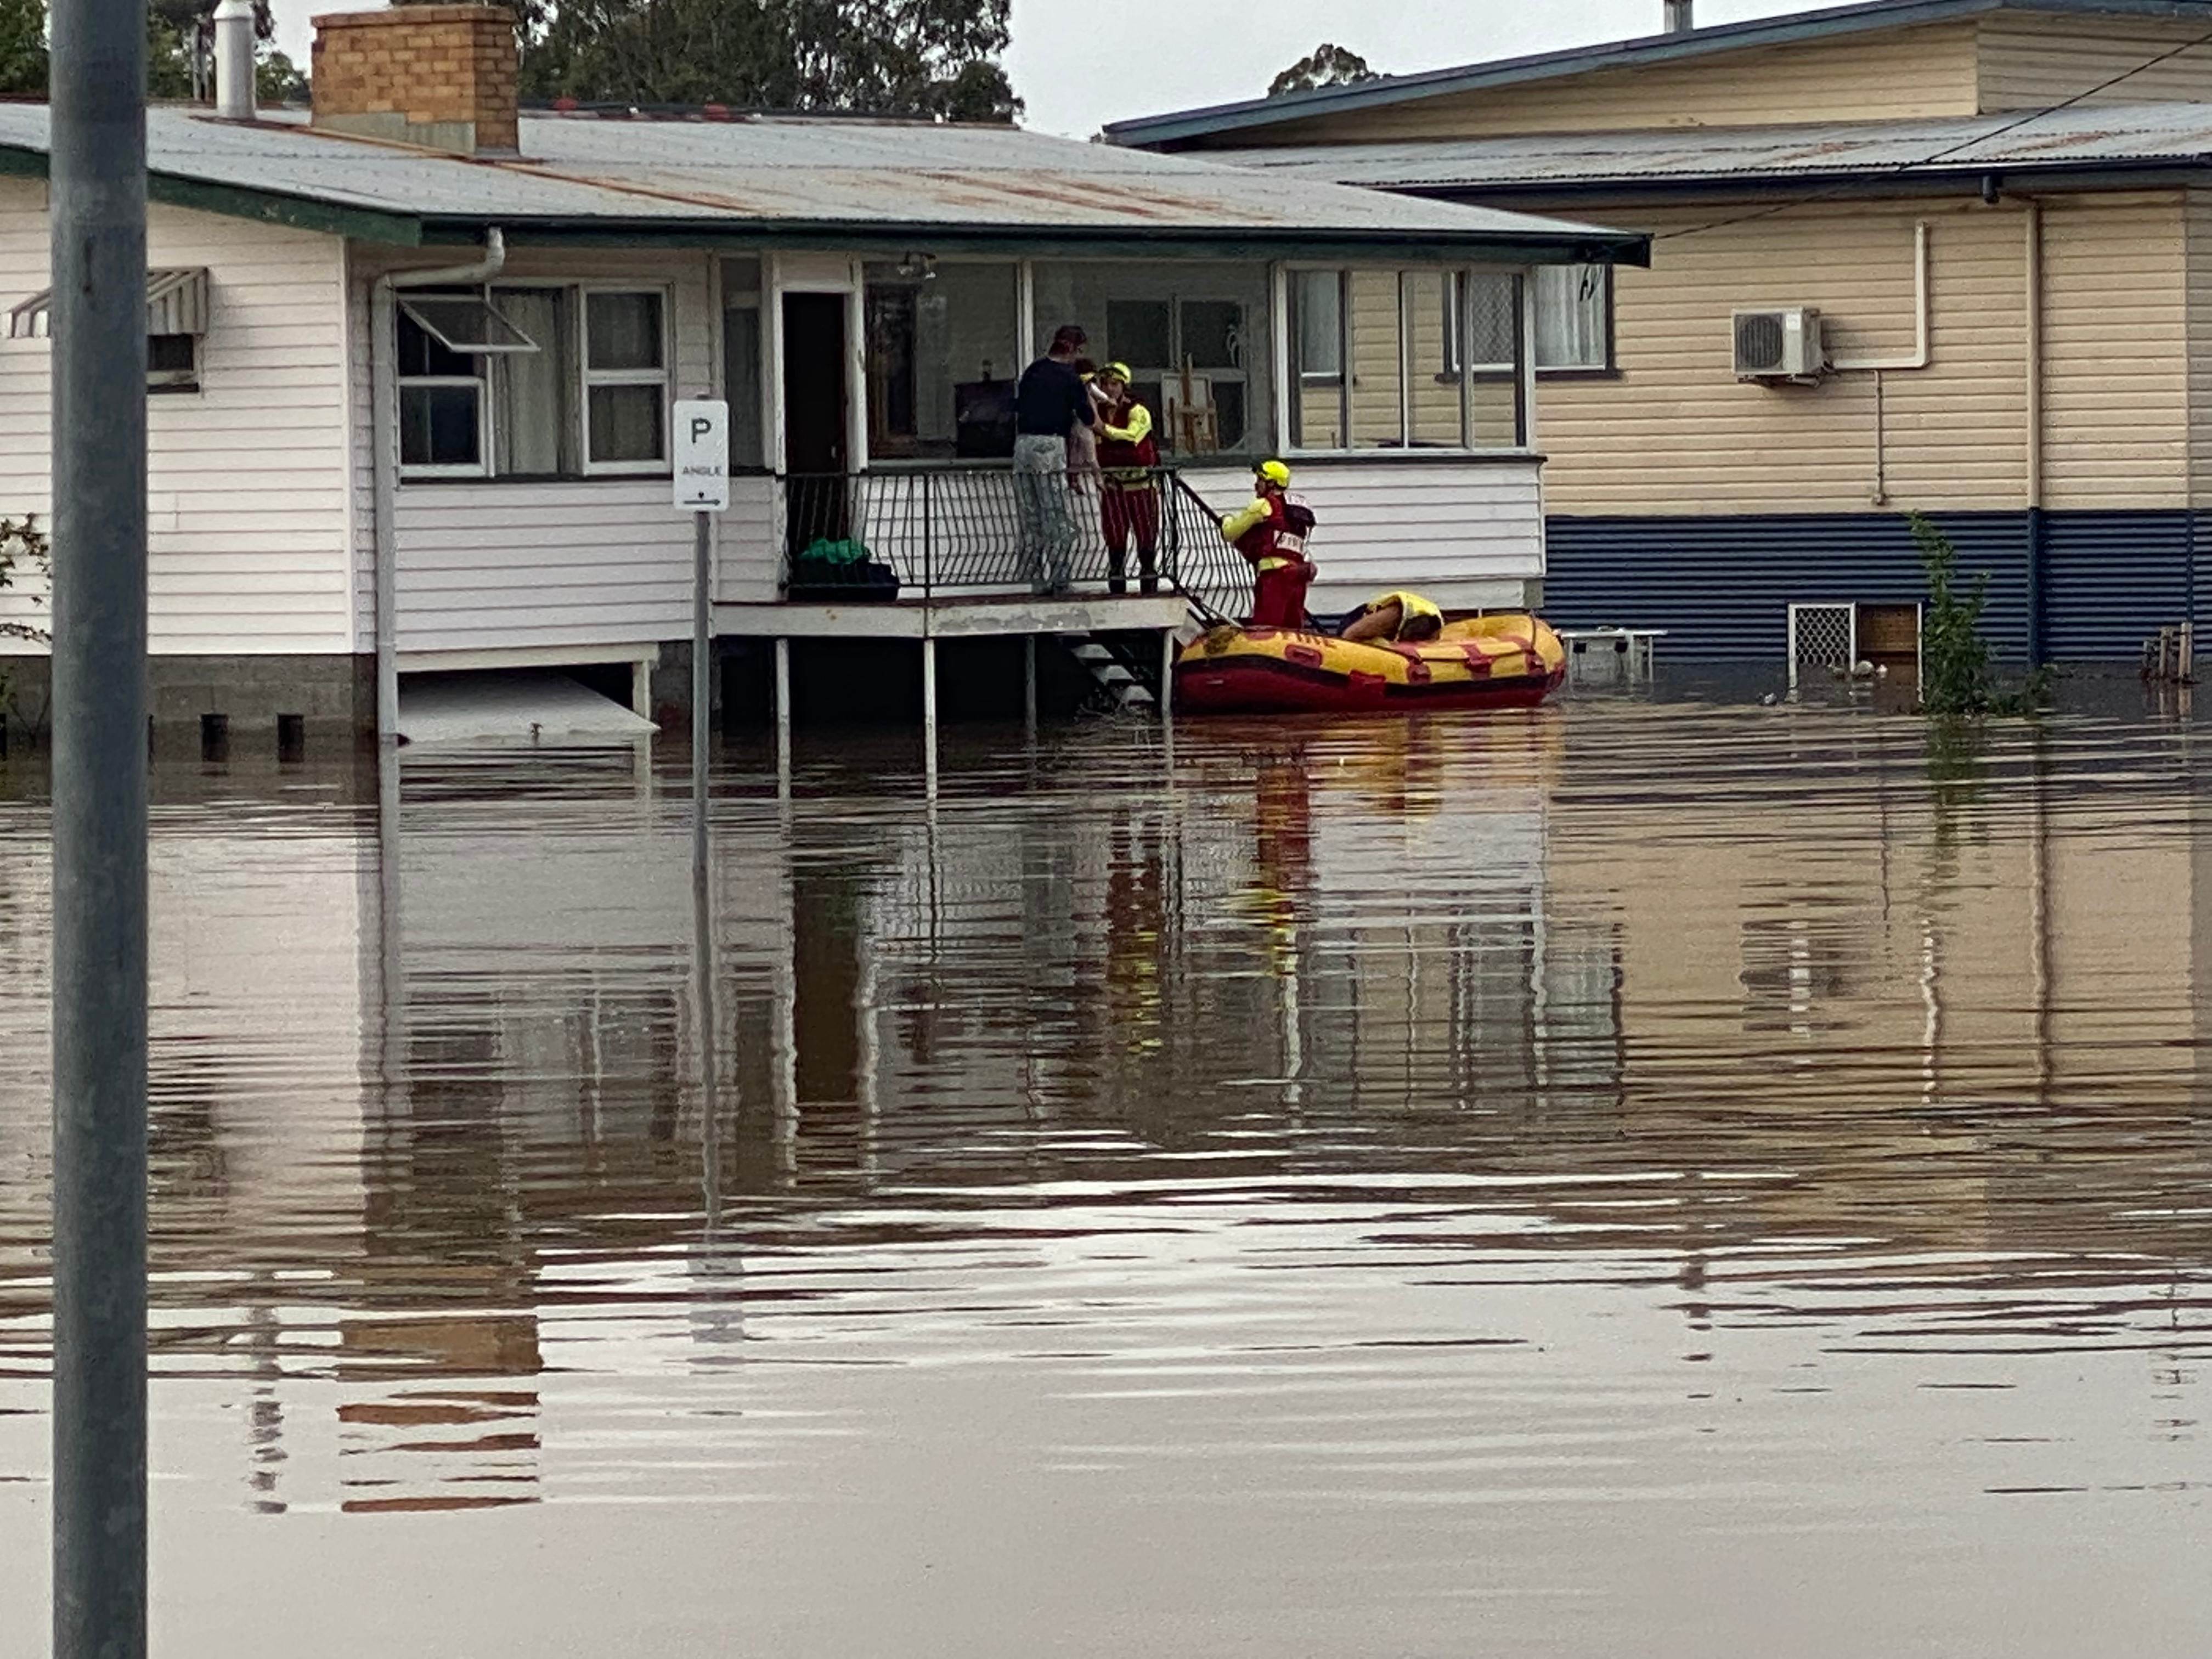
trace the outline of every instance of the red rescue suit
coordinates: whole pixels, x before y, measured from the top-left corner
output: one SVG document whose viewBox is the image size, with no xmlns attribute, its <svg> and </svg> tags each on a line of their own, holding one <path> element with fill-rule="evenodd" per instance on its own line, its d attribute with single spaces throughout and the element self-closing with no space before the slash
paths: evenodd
<svg viewBox="0 0 2212 1659">
<path fill-rule="evenodd" d="M 1222 520 L 1223 533 L 1255 570 L 1255 599 L 1250 626 L 1295 630 L 1305 628 L 1305 596 L 1315 570 L 1304 556 L 1304 536 L 1289 520 L 1284 491 L 1271 484 L 1241 511 Z"/>
<path fill-rule="evenodd" d="M 1103 412 L 1097 431 L 1097 459 L 1101 472 L 1101 524 L 1109 557 L 1109 588 L 1115 592 L 1125 592 L 1127 547 L 1133 536 L 1137 544 L 1142 592 L 1152 592 L 1157 588 L 1156 556 L 1160 521 L 1158 487 L 1154 473 L 1159 461 L 1150 413 L 1143 405 L 1133 402 Z"/>
</svg>

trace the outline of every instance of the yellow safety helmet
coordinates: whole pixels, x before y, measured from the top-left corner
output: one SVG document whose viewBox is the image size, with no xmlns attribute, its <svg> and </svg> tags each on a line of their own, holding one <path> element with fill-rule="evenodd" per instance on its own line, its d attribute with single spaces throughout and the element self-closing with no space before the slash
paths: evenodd
<svg viewBox="0 0 2212 1659">
<path fill-rule="evenodd" d="M 1108 363 L 1101 372 L 1102 378 L 1112 378 L 1127 385 L 1133 378 L 1131 371 L 1127 364 L 1117 361 Z"/>
<path fill-rule="evenodd" d="M 1291 471 L 1287 465 L 1279 459 L 1270 459 L 1258 464 L 1255 470 L 1255 475 L 1268 483 L 1279 487 L 1286 487 L 1291 479 Z"/>
</svg>

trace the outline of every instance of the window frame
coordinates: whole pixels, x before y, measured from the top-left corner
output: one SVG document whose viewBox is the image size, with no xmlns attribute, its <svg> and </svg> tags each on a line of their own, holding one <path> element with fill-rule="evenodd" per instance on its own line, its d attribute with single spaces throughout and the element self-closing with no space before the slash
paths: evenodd
<svg viewBox="0 0 2212 1659">
<path fill-rule="evenodd" d="M 769 295 L 772 289 L 771 255 L 734 253 L 718 255 L 714 261 L 713 299 L 716 322 L 714 342 L 714 390 L 732 404 L 730 473 L 734 477 L 767 475 L 773 434 L 768 417 L 768 400 L 771 378 L 767 360 L 770 343 Z M 733 313 L 750 313 L 754 359 L 748 396 L 743 396 L 731 376 L 731 319 Z M 750 459 L 741 459 L 741 436 L 751 438 Z M 750 264 L 750 281 L 733 280 Z"/>
<path fill-rule="evenodd" d="M 408 388 L 471 388 L 475 392 L 478 458 L 471 464 L 398 462 L 400 483 L 573 483 L 599 479 L 672 477 L 672 404 L 676 377 L 674 361 L 675 308 L 672 283 L 646 280 L 584 279 L 549 276 L 477 285 L 466 290 L 424 289 L 423 297 L 478 297 L 495 308 L 501 289 L 558 289 L 574 297 L 574 362 L 568 368 L 575 398 L 576 470 L 571 473 L 501 475 L 495 470 L 497 452 L 489 358 L 498 350 L 460 353 L 482 363 L 484 371 L 474 376 L 407 374 L 398 370 L 396 331 L 404 307 L 395 306 L 394 407 L 400 411 Z M 593 461 L 591 457 L 589 391 L 593 385 L 648 385 L 659 388 L 661 456 L 655 460 Z M 595 293 L 654 295 L 659 307 L 659 365 L 655 370 L 590 368 L 589 296 Z M 558 350 L 556 342 L 538 343 L 540 351 Z M 431 332 L 420 319 L 410 319 L 417 328 Z M 394 434 L 395 447 L 404 441 L 404 430 Z"/>
<path fill-rule="evenodd" d="M 1262 428 L 1252 400 L 1252 305 L 1243 296 L 1175 287 L 1163 298 L 1139 297 L 1125 303 L 1159 304 L 1167 307 L 1170 355 L 1177 363 L 1168 367 L 1140 362 L 1121 355 L 1109 330 L 1105 349 L 1112 350 L 1132 369 L 1131 385 L 1158 385 L 1160 389 L 1155 415 L 1155 438 L 1164 458 L 1178 462 L 1204 464 L 1211 455 L 1237 459 L 1263 453 L 1263 446 L 1254 440 Z M 1232 305 L 1237 312 L 1237 362 L 1229 365 L 1192 365 L 1191 379 L 1206 381 L 1210 391 L 1215 385 L 1236 385 L 1243 388 L 1243 430 L 1237 446 L 1220 446 L 1212 451 L 1183 453 L 1174 447 L 1175 417 L 1170 398 L 1170 387 L 1179 391 L 1182 372 L 1179 361 L 1188 354 L 1182 307 L 1190 303 Z"/>
<path fill-rule="evenodd" d="M 1474 266 L 1455 268 L 1447 274 L 1454 280 L 1462 296 L 1452 324 L 1456 331 L 1448 336 L 1449 360 L 1440 378 L 1455 380 L 1502 380 L 1519 374 L 1520 368 L 1512 361 L 1486 361 L 1463 365 L 1462 343 L 1472 337 L 1476 283 L 1471 279 L 1478 276 L 1501 276 L 1510 280 L 1518 276 L 1526 290 L 1534 287 L 1530 273 L 1540 267 L 1515 268 Z M 1534 351 L 1533 335 L 1525 343 L 1532 358 Z"/>
<path fill-rule="evenodd" d="M 960 455 L 957 393 L 951 439 L 914 437 L 911 449 L 899 435 L 878 430 L 873 398 L 875 351 L 868 332 L 871 294 L 904 283 L 926 299 L 936 277 L 951 272 L 979 269 L 1008 273 L 1012 283 L 1012 329 L 1004 364 L 995 356 L 984 361 L 992 367 L 988 381 L 1017 388 L 1025 365 L 1036 355 L 1025 345 L 1030 337 L 1022 319 L 1030 301 L 1030 260 L 1021 255 L 912 250 L 904 258 L 919 258 L 927 275 L 886 278 L 882 273 L 888 267 L 895 272 L 902 261 L 889 253 L 869 253 L 856 261 L 856 286 L 863 347 L 855 388 L 860 423 L 868 441 L 861 451 L 866 469 L 918 471 L 944 467 L 974 468 L 1006 465 L 1004 453 Z M 953 446 L 951 454 L 928 454 L 925 446 L 947 441 Z M 725 309 L 744 309 L 750 301 L 742 300 Z M 886 436 L 897 447 L 878 447 L 879 441 Z M 764 435 L 763 455 L 769 446 Z"/>
<path fill-rule="evenodd" d="M 146 322 L 147 363 L 144 390 L 147 396 L 192 395 L 204 392 L 205 342 L 210 325 L 210 268 L 198 267 L 149 267 L 146 275 Z M 50 286 L 9 309 L 3 338 L 52 339 L 53 288 Z M 179 338 L 190 342 L 191 366 L 185 369 L 157 369 L 151 362 L 154 342 Z"/>
<path fill-rule="evenodd" d="M 1536 453 L 1530 390 L 1534 380 L 1534 267 L 1472 263 L 1295 260 L 1279 264 L 1274 347 L 1279 365 L 1276 424 L 1286 459 L 1314 460 L 1358 459 L 1388 465 L 1449 458 L 1493 459 L 1528 458 Z M 1446 351 L 1463 350 L 1463 343 L 1472 338 L 1474 275 L 1503 274 L 1517 280 L 1516 334 L 1522 362 L 1463 372 L 1455 368 L 1434 375 L 1438 384 L 1457 383 L 1461 389 L 1461 443 L 1456 446 L 1415 446 L 1411 440 L 1412 375 L 1429 372 L 1414 362 L 1407 276 L 1420 273 L 1443 277 L 1447 311 L 1456 295 L 1456 338 L 1447 330 Z M 1397 289 L 1400 438 L 1396 446 L 1362 447 L 1352 441 L 1350 410 L 1356 354 L 1349 281 L 1355 271 L 1389 275 Z M 1344 444 L 1328 447 L 1294 444 L 1291 398 L 1306 380 L 1292 329 L 1291 294 L 1300 274 L 1316 270 L 1337 272 L 1340 285 L 1339 374 L 1316 381 L 1339 385 Z M 1479 380 L 1513 384 L 1517 441 L 1510 447 L 1479 446 L 1471 441 L 1476 423 L 1471 387 Z"/>
<path fill-rule="evenodd" d="M 1334 316 L 1336 323 L 1334 343 L 1336 360 L 1334 368 L 1310 370 L 1303 366 L 1303 355 L 1297 377 L 1301 386 L 1323 386 L 1343 384 L 1346 341 L 1346 319 L 1348 313 L 1346 289 L 1346 273 L 1343 267 L 1291 267 L 1289 275 L 1293 284 L 1303 276 L 1334 276 Z M 1294 346 L 1304 347 L 1305 301 L 1293 289 L 1286 289 L 1286 300 L 1291 313 L 1285 324 L 1287 329 L 1294 320 L 1297 327 Z"/>
<path fill-rule="evenodd" d="M 1615 268 L 1607 263 L 1583 266 L 1601 272 L 1601 291 L 1597 297 L 1601 324 L 1601 363 L 1548 366 L 1535 362 L 1534 372 L 1540 378 L 1566 380 L 1579 379 L 1599 380 L 1620 378 L 1616 353 L 1616 293 Z M 1530 356 L 1534 360 L 1541 323 L 1529 341 Z"/>
<path fill-rule="evenodd" d="M 1609 264 L 1588 263 L 1569 266 L 1528 267 L 1530 286 L 1537 290 L 1535 301 L 1538 325 L 1528 344 L 1537 376 L 1553 379 L 1618 379 L 1615 353 L 1614 270 Z M 1601 362 L 1547 365 L 1536 356 L 1541 336 L 1542 305 L 1540 286 L 1534 273 L 1547 269 L 1593 270 L 1600 273 L 1600 291 L 1595 297 L 1601 329 Z M 1455 379 L 1462 371 L 1460 317 L 1472 313 L 1472 296 L 1462 307 L 1446 307 L 1445 360 L 1438 380 Z M 1466 372 L 1476 378 L 1503 378 L 1516 372 L 1512 363 L 1483 362 L 1467 365 Z M 1453 268 L 1447 276 L 1461 283 L 1492 267 Z"/>
<path fill-rule="evenodd" d="M 1272 285 L 1281 324 L 1275 343 L 1275 379 L 1279 388 L 1276 426 L 1283 453 L 1328 454 L 1349 453 L 1347 449 L 1300 445 L 1293 436 L 1301 422 L 1304 394 L 1308 385 L 1336 392 L 1336 429 L 1349 436 L 1351 378 L 1346 368 L 1350 360 L 1351 267 L 1343 264 L 1288 264 L 1282 266 L 1279 281 Z M 1304 305 L 1297 294 L 1301 277 L 1310 274 L 1334 276 L 1335 294 L 1335 370 L 1308 374 L 1303 364 Z"/>
<path fill-rule="evenodd" d="M 202 392 L 204 365 L 204 335 L 186 332 L 148 336 L 149 359 L 146 386 L 148 396 L 196 395 Z M 168 338 L 185 339 L 191 343 L 191 365 L 186 370 L 155 368 L 151 361 L 153 342 Z"/>
<path fill-rule="evenodd" d="M 490 439 L 489 386 L 483 377 L 434 376 L 408 376 L 401 380 L 395 402 L 404 422 L 404 392 L 410 389 L 466 388 L 475 392 L 478 459 L 471 463 L 400 462 L 401 481 L 427 480 L 488 479 L 493 477 L 490 469 Z M 404 426 L 398 436 L 404 448 Z"/>
<path fill-rule="evenodd" d="M 672 477 L 671 388 L 674 380 L 672 328 L 673 309 L 671 284 L 664 283 L 592 279 L 572 284 L 577 295 L 576 358 L 579 476 L 585 478 Z M 660 340 L 659 362 L 654 369 L 594 369 L 591 365 L 591 298 L 595 295 L 652 295 L 658 303 Z M 657 386 L 660 395 L 660 456 L 651 459 L 600 461 L 592 458 L 591 392 L 594 386 Z"/>
<path fill-rule="evenodd" d="M 443 349 L 453 355 L 485 357 L 506 355 L 532 355 L 545 349 L 500 311 L 493 295 L 500 290 L 494 285 L 486 285 L 474 294 L 451 293 L 435 289 L 403 290 L 396 306 L 414 325 Z M 495 323 L 514 337 L 511 340 L 489 339 L 481 343 L 458 343 L 422 306 L 460 301 L 476 303 Z"/>
<path fill-rule="evenodd" d="M 397 426 L 392 435 L 400 481 L 446 481 L 491 477 L 492 442 L 489 373 L 483 372 L 472 376 L 446 374 L 408 374 L 401 366 L 398 331 L 404 320 L 444 349 L 452 351 L 422 320 L 410 314 L 403 305 L 395 304 L 393 310 L 394 416 Z M 412 388 L 469 388 L 475 393 L 477 456 L 473 463 L 409 462 L 404 459 L 406 392 Z M 462 297 L 441 289 L 424 290 L 427 297 Z M 489 298 L 481 285 L 475 292 Z"/>
</svg>

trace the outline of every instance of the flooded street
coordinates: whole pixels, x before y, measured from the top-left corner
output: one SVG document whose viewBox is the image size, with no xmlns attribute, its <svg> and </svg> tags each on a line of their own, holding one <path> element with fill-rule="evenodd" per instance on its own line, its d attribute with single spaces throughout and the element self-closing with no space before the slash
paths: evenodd
<svg viewBox="0 0 2212 1659">
<path fill-rule="evenodd" d="M 2168 1654 L 2212 1643 L 2212 737 L 2134 711 L 1995 725 L 1978 745 L 1861 709 L 1650 704 L 1597 697 L 1521 715 L 1283 726 L 1102 721 L 1047 733 L 955 728 L 933 809 L 905 734 L 802 733 L 795 799 L 779 804 L 765 752 L 738 744 L 719 760 L 702 998 L 684 751 L 408 761 L 397 812 L 349 763 L 159 765 L 153 843 L 154 1644 L 172 1659 L 299 1655 Z M 48 886 L 44 775 L 17 759 L 0 797 L 0 1656 L 46 1650 Z"/>
</svg>

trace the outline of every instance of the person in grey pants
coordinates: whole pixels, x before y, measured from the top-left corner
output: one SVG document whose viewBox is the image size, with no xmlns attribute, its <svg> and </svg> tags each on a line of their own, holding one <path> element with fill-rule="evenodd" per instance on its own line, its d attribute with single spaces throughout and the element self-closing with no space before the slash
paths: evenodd
<svg viewBox="0 0 2212 1659">
<path fill-rule="evenodd" d="M 1033 592 L 1042 594 L 1066 592 L 1071 580 L 1074 528 L 1069 510 L 1068 437 L 1078 427 L 1091 427 L 1095 419 L 1091 397 L 1073 363 L 1087 342 L 1084 330 L 1070 324 L 1057 329 L 1047 356 L 1032 363 L 1021 376 L 1017 392 L 1017 434 L 1012 462 L 1023 569 Z"/>
</svg>

